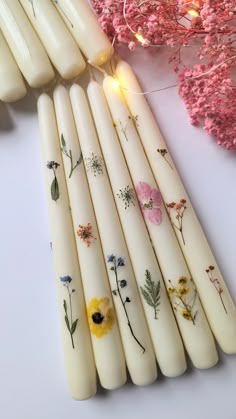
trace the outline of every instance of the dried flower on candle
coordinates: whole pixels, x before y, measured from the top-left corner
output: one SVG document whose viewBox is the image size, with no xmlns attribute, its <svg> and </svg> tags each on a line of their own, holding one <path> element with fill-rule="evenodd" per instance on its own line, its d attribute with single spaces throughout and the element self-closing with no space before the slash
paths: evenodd
<svg viewBox="0 0 236 419">
<path fill-rule="evenodd" d="M 87 307 L 87 313 L 89 325 L 91 333 L 95 335 L 97 338 L 101 338 L 109 332 L 112 328 L 114 324 L 115 320 L 115 313 L 114 309 L 111 305 L 110 299 L 107 297 L 98 299 L 96 298 L 91 299 Z"/>
<path fill-rule="evenodd" d="M 68 150 L 67 147 L 65 139 L 63 134 L 61 134 L 61 143 L 62 147 L 61 149 L 63 154 L 69 158 L 70 160 L 70 169 L 69 178 L 71 177 L 73 172 L 80 164 L 83 160 L 83 157 L 81 152 L 79 158 L 74 165 L 73 160 L 73 158 L 71 149 Z"/>
<path fill-rule="evenodd" d="M 86 243 L 87 247 L 90 247 L 92 239 L 96 240 L 92 233 L 92 226 L 89 222 L 87 225 L 79 225 L 77 232 L 78 237 L 85 243 Z"/>
<path fill-rule="evenodd" d="M 168 212 L 169 213 L 171 222 L 175 229 L 176 229 L 180 232 L 183 242 L 184 246 L 185 245 L 185 241 L 183 233 L 183 219 L 184 213 L 187 208 L 185 199 L 181 199 L 178 203 L 174 202 L 168 203 L 166 204 Z"/>
<path fill-rule="evenodd" d="M 218 293 L 221 300 L 221 302 L 226 314 L 227 314 L 227 310 L 224 303 L 222 296 L 223 292 L 223 290 L 221 286 L 220 281 L 216 278 L 214 277 L 214 273 L 215 267 L 211 265 L 206 270 L 208 277 Z"/>
<path fill-rule="evenodd" d="M 117 196 L 123 201 L 125 205 L 125 209 L 129 208 L 131 204 L 134 206 L 135 206 L 135 203 L 136 197 L 134 189 L 128 185 L 128 186 L 124 187 L 126 188 L 121 189 L 120 187 L 119 192 L 118 194 L 117 192 Z"/>
<path fill-rule="evenodd" d="M 91 153 L 91 156 L 84 159 L 85 163 L 85 166 L 88 173 L 92 173 L 95 176 L 103 174 L 103 164 L 104 166 L 103 158 L 93 153 Z"/>
<path fill-rule="evenodd" d="M 124 126 L 120 120 L 118 120 L 120 129 L 124 136 L 126 141 L 128 141 L 127 130 L 128 126 L 130 122 L 133 122 L 136 127 L 138 126 L 138 115 L 134 116 L 133 115 L 129 115 L 128 117 L 128 121 L 127 122 Z M 114 127 L 118 128 L 118 126 L 116 122 L 114 120 Z"/>
<path fill-rule="evenodd" d="M 73 320 L 72 294 L 76 292 L 73 288 L 71 290 L 70 286 L 72 279 L 71 277 L 67 275 L 67 276 L 60 277 L 60 281 L 61 281 L 64 287 L 66 287 L 68 295 L 69 305 L 69 314 L 68 311 L 68 303 L 66 299 L 63 300 L 63 306 L 65 314 L 65 322 L 70 335 L 72 345 L 73 349 L 75 348 L 73 336 L 76 330 L 78 321 L 80 319 Z"/>
<path fill-rule="evenodd" d="M 169 161 L 167 160 L 166 156 L 168 153 L 167 149 L 157 149 L 157 151 L 164 159 L 173 171 L 173 168 Z"/>
<path fill-rule="evenodd" d="M 60 194 L 59 190 L 59 186 L 57 178 L 56 173 L 57 168 L 61 165 L 60 164 L 54 161 L 48 161 L 46 165 L 48 169 L 53 171 L 54 177 L 54 178 L 51 184 L 51 196 L 52 200 L 57 201 L 59 198 Z"/>
<path fill-rule="evenodd" d="M 188 280 L 188 278 L 182 275 L 177 282 L 178 284 L 175 288 L 169 279 L 169 285 L 168 292 L 169 298 L 175 311 L 177 311 L 187 320 L 192 321 L 193 325 L 195 325 L 195 321 L 197 312 L 193 313 L 195 301 L 196 301 L 197 292 L 192 280 L 192 279 Z"/>
<path fill-rule="evenodd" d="M 127 304 L 131 303 L 131 301 L 129 297 L 128 296 L 124 297 L 122 295 L 122 290 L 128 286 L 128 281 L 125 279 L 119 280 L 118 276 L 118 272 L 119 268 L 125 266 L 125 262 L 123 258 L 121 257 L 116 257 L 116 256 L 112 254 L 107 257 L 107 260 L 108 264 L 111 264 L 110 270 L 114 272 L 115 277 L 116 287 L 112 292 L 115 297 L 117 297 L 118 296 L 121 302 L 127 321 L 128 326 L 130 330 L 131 334 L 138 345 L 142 348 L 144 354 L 145 350 L 144 346 L 140 343 L 140 342 L 135 335 L 130 321 L 128 312 L 127 308 Z"/>
<path fill-rule="evenodd" d="M 151 186 L 145 182 L 140 181 L 136 186 L 136 190 L 140 206 L 145 217 L 147 217 L 150 222 L 157 225 L 161 224 L 162 220 L 162 209 L 161 211 L 162 200 L 160 192 L 156 189 L 151 188 Z"/>
<path fill-rule="evenodd" d="M 155 283 L 152 279 L 151 274 L 149 270 L 145 270 L 145 276 L 146 280 L 144 286 L 145 287 L 141 287 L 140 286 L 141 292 L 146 302 L 149 306 L 153 307 L 154 311 L 154 319 L 158 319 L 157 315 L 159 311 L 158 306 L 159 308 L 160 302 L 160 280 Z"/>
</svg>

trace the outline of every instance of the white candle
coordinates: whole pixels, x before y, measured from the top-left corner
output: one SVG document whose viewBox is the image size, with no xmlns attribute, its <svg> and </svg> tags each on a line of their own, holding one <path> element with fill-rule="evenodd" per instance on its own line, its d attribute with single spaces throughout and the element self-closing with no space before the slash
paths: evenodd
<svg viewBox="0 0 236 419">
<path fill-rule="evenodd" d="M 166 204 L 173 226 L 191 273 L 194 279 L 205 311 L 212 330 L 222 350 L 227 353 L 236 353 L 236 311 L 235 307 L 205 236 L 181 181 L 177 173 L 172 160 L 150 109 L 145 98 L 141 93 L 142 91 L 130 66 L 124 62 L 119 62 L 116 71 L 131 114 L 138 116 L 138 122 L 137 129 L 154 175 Z"/>
<path fill-rule="evenodd" d="M 132 185 L 131 177 L 135 186 L 143 182 L 151 187 L 153 197 L 160 198 L 155 182 L 135 129 L 119 89 L 113 87 L 114 81 L 111 77 L 106 77 L 104 81 L 104 88 L 113 118 L 111 117 L 100 88 L 90 83 L 88 92 L 97 92 L 93 94 L 91 104 L 101 142 L 108 169 L 111 182 L 114 186 L 114 194 L 125 234 L 128 247 L 143 301 L 143 305 L 150 322 L 152 318 L 150 309 L 145 298 L 146 294 L 142 292 L 144 281 L 145 266 L 154 278 L 153 274 L 158 272 L 158 267 L 152 245 L 154 246 L 166 284 L 168 289 L 174 287 L 180 291 L 171 299 L 182 336 L 188 353 L 194 365 L 199 368 L 208 368 L 214 366 L 218 359 L 213 337 L 197 295 L 191 310 L 189 303 L 195 295 L 188 269 L 174 233 L 167 216 L 160 203 L 160 208 L 149 209 L 148 215 L 145 219 L 152 242 L 151 244 L 138 204 L 139 194 L 136 201 L 131 202 L 128 208 L 121 199 L 124 195 L 119 192 L 119 188 L 124 191 L 124 186 Z M 170 375 L 175 371 L 173 360 L 178 356 L 177 366 L 183 371 L 183 358 L 175 321 L 167 298 L 165 286 L 161 278 L 159 278 L 162 291 L 157 322 L 154 331 L 156 335 L 156 352 L 161 371 L 164 360 L 166 364 L 165 369 Z M 187 284 L 178 284 L 179 278 L 187 280 Z M 129 169 L 128 173 L 121 147 L 124 152 Z M 114 126 L 113 119 L 120 138 L 120 146 Z M 162 222 L 156 225 L 158 216 Z M 106 124 L 101 122 L 105 119 L 106 113 Z M 171 286 L 169 280 L 173 281 Z M 183 295 L 179 295 L 182 290 Z"/>
<path fill-rule="evenodd" d="M 4 102 L 14 102 L 24 97 L 27 91 L 21 74 L 14 59 L 8 46 L 5 39 L 0 30 L 0 99 Z"/>
<path fill-rule="evenodd" d="M 0 27 L 15 59 L 23 75 L 31 87 L 38 88 L 50 82 L 54 77 L 54 72 L 48 57 L 38 37 L 33 29 L 18 0 L 0 0 Z"/>
<path fill-rule="evenodd" d="M 100 240 L 88 185 L 81 152 L 71 106 L 69 95 L 67 89 L 60 85 L 55 89 L 53 94 L 57 121 L 60 135 L 63 160 L 72 212 L 73 221 L 83 285 L 85 296 L 96 365 L 101 384 L 105 389 L 114 389 L 123 385 L 126 380 L 126 368 L 124 354 L 117 322 L 105 265 Z"/>
<path fill-rule="evenodd" d="M 113 48 L 109 40 L 101 28 L 94 13 L 86 0 L 53 0 L 53 1 L 73 36 L 74 37 L 83 53 L 92 64 L 101 65 L 109 60 L 113 52 Z"/>
<path fill-rule="evenodd" d="M 139 289 L 142 302 L 152 339 L 158 363 L 163 374 L 172 377 L 182 374 L 186 369 L 186 364 L 183 346 L 168 298 L 166 292 L 162 277 L 142 216 L 130 176 L 117 137 L 106 101 L 101 86 L 93 80 L 88 87 L 88 95 L 103 154 L 107 168 L 113 192 L 127 244 Z M 151 291 L 145 295 L 145 287 L 150 286 L 151 282 L 154 284 Z"/>
<path fill-rule="evenodd" d="M 132 381 L 138 385 L 144 385 L 152 383 L 156 378 L 157 372 L 154 352 L 145 319 L 131 263 L 119 220 L 102 155 L 84 91 L 79 85 L 73 85 L 70 91 L 70 96 L 79 138 L 85 164 L 91 195 L 96 216 L 109 278 L 111 289 L 113 293 L 113 298 L 122 339 L 127 364 Z"/>
<path fill-rule="evenodd" d="M 76 43 L 53 4 L 51 0 L 39 0 L 41 1 L 33 0 L 32 1 L 26 0 L 19 0 L 24 9 L 34 28 L 46 50 L 51 61 L 63 79 L 68 79 L 73 78 L 79 75 L 85 68 L 85 62 L 79 49 Z"/>
<path fill-rule="evenodd" d="M 47 192 L 51 230 L 52 246 L 60 315 L 66 368 L 69 386 L 72 397 L 79 400 L 86 399 L 92 396 L 96 393 L 96 372 L 90 336 L 81 281 L 72 221 L 63 166 L 53 103 L 50 97 L 43 93 L 38 100 L 38 112 L 42 146 L 43 152 L 43 162 L 46 179 Z"/>
</svg>

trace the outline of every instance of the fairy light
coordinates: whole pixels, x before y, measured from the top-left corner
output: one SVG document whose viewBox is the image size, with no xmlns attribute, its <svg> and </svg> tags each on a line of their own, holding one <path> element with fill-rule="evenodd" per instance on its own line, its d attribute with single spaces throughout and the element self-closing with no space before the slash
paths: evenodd
<svg viewBox="0 0 236 419">
<path fill-rule="evenodd" d="M 120 81 L 119 83 L 118 79 L 113 79 L 112 84 L 112 86 L 116 89 L 118 89 L 120 86 Z"/>
<path fill-rule="evenodd" d="M 135 35 L 135 37 L 142 45 L 147 43 L 147 42 L 143 37 L 141 34 L 135 33 L 134 37 Z"/>
<path fill-rule="evenodd" d="M 188 11 L 189 12 L 187 13 L 193 17 L 199 17 L 199 14 L 197 10 L 193 9 L 192 9 Z"/>
</svg>

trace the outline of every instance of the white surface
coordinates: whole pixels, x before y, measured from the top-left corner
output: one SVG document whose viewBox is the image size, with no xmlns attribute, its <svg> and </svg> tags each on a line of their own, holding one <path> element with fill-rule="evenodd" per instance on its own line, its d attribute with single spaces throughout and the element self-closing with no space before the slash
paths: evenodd
<svg viewBox="0 0 236 419">
<path fill-rule="evenodd" d="M 198 419 L 236 419 L 235 394 L 236 372 L 236 357 L 220 355 L 221 360 L 218 366 L 208 371 L 200 371 L 189 368 L 188 373 L 178 379 L 165 379 L 161 377 L 155 384 L 146 388 L 138 388 L 129 383 L 116 392 L 100 392 L 94 399 L 83 402 L 75 402 L 70 399 L 67 388 L 64 367 L 51 252 L 47 209 L 35 99 L 29 95 L 26 99 L 10 107 L 0 106 L 0 171 L 1 205 L 0 231 L 1 235 L 0 262 L 1 269 L 0 308 L 0 418 L 5 419 L 67 419 L 86 418 L 106 419 L 156 417 L 167 419 Z M 236 301 L 235 260 L 235 247 L 236 227 L 235 214 L 236 192 L 235 186 L 236 170 L 236 155 L 220 148 L 205 135 L 204 131 L 190 126 L 185 108 L 175 89 L 170 89 L 149 96 L 149 100 L 197 213 L 201 221 L 233 297 Z M 143 81 L 143 88 L 149 90 L 173 84 L 175 77 L 165 62 L 165 52 L 147 51 L 141 55 L 139 51 L 129 56 L 129 60 Z"/>
</svg>

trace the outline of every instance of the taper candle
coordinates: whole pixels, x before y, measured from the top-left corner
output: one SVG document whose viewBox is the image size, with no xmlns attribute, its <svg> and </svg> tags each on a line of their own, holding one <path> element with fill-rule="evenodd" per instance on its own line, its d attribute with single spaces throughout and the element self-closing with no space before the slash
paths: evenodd
<svg viewBox="0 0 236 419">
<path fill-rule="evenodd" d="M 199 295 L 212 330 L 221 348 L 224 352 L 229 354 L 236 353 L 236 309 L 225 283 L 216 261 L 182 183 L 175 168 L 163 138 L 131 67 L 127 63 L 120 61 L 117 66 L 116 71 L 118 77 L 121 85 L 122 91 L 132 115 L 138 117 L 138 123 L 136 127 L 143 145 L 154 175 L 161 192 L 171 221 L 189 268 L 196 284 Z"/>
<path fill-rule="evenodd" d="M 107 36 L 102 30 L 92 9 L 86 0 L 53 0 L 53 1 L 69 29 L 74 38 L 77 42 L 81 50 L 90 62 L 97 65 L 101 65 L 108 61 L 112 55 L 113 51 L 113 48 Z"/>
<path fill-rule="evenodd" d="M 38 88 L 50 82 L 54 77 L 54 72 L 48 57 L 39 39 L 31 25 L 21 5 L 18 0 L 0 0 L 0 27 L 15 59 L 20 70 L 31 87 Z"/>
<path fill-rule="evenodd" d="M 155 357 L 150 337 L 144 315 L 129 255 L 121 227 L 100 148 L 85 94 L 82 88 L 77 85 L 73 85 L 70 91 L 70 96 L 80 143 L 84 159 L 88 181 L 102 244 L 104 255 L 106 259 L 106 265 L 121 335 L 127 364 L 132 381 L 138 385 L 144 385 L 152 383 L 157 378 L 157 373 Z"/>
<path fill-rule="evenodd" d="M 161 370 L 164 375 L 172 377 L 182 374 L 186 369 L 186 364 L 183 346 L 166 292 L 162 277 L 142 216 L 130 176 L 119 143 L 108 107 L 103 92 L 102 88 L 96 81 L 91 81 L 88 86 L 88 95 L 99 139 L 109 176 L 113 193 L 126 240 L 127 245 L 133 267 L 151 336 L 158 363 Z M 135 159 L 135 152 L 132 157 Z"/>
<path fill-rule="evenodd" d="M 85 68 L 85 62 L 79 49 L 76 43 L 51 0 L 41 0 L 39 1 L 19 0 L 37 34 L 45 48 L 50 59 L 56 69 L 62 78 L 67 79 L 73 78 L 79 75 Z"/>
<path fill-rule="evenodd" d="M 4 102 L 13 102 L 19 100 L 25 96 L 27 91 L 24 83 L 23 78 L 20 72 L 13 56 L 11 52 L 1 31 L 0 32 L 0 99 Z"/>
<path fill-rule="evenodd" d="M 54 91 L 53 95 L 62 153 L 71 208 L 80 266 L 83 286 L 87 308 L 88 317 L 93 346 L 96 365 L 101 384 L 105 389 L 114 389 L 123 385 L 126 380 L 126 368 L 124 354 L 114 308 L 98 231 L 90 194 L 73 115 L 68 90 L 63 86 L 59 84 Z"/>
<path fill-rule="evenodd" d="M 69 386 L 72 397 L 79 400 L 86 399 L 92 396 L 96 393 L 96 372 L 90 336 L 80 275 L 78 259 L 66 184 L 62 161 L 54 108 L 52 99 L 47 94 L 42 94 L 38 100 L 38 114 L 43 154 L 43 162 L 46 179 L 47 194 L 51 229 L 52 249 L 53 255 L 61 323 L 66 368 Z"/>
<path fill-rule="evenodd" d="M 133 122 L 118 88 L 113 87 L 114 79 L 107 76 L 104 81 L 104 87 L 113 120 L 107 108 L 107 122 L 106 127 L 100 123 L 97 127 L 97 131 L 101 133 L 100 139 L 104 144 L 103 151 L 107 156 L 108 169 L 111 182 L 117 184 L 117 205 L 120 210 L 120 217 L 123 221 L 123 227 L 127 233 L 126 238 L 133 265 L 137 267 L 136 277 L 139 283 L 144 305 L 148 310 L 147 303 L 151 304 L 143 287 L 143 282 L 142 272 L 146 263 L 150 262 L 150 255 L 155 261 L 154 247 L 168 290 L 175 288 L 174 295 L 170 293 L 170 298 L 188 354 L 194 365 L 199 368 L 208 368 L 214 366 L 218 359 L 213 337 L 193 284 L 186 264 L 174 233 L 167 216 L 161 205 L 160 194 L 158 190 L 135 129 Z M 170 335 L 169 340 L 177 340 L 172 323 L 174 319 L 169 314 L 166 305 L 170 308 L 164 284 L 160 278 L 162 293 L 159 310 L 157 326 L 161 329 L 159 341 L 163 342 L 163 348 L 157 340 L 157 357 L 162 370 L 162 364 L 161 359 L 165 359 L 171 372 L 171 358 L 176 350 L 180 358 L 180 344 L 172 342 L 172 354 L 170 348 L 170 344 L 165 344 L 166 336 Z M 123 184 L 131 184 L 130 174 L 136 188 L 137 194 L 137 201 L 133 201 L 136 206 L 130 204 L 128 209 L 121 202 L 122 195 L 118 190 L 118 182 L 123 180 Z M 102 103 L 106 100 L 100 94 L 99 101 L 95 111 L 99 116 Z M 143 211 L 147 227 L 152 241 L 152 246 L 142 217 L 139 204 Z M 145 190 L 141 197 L 145 199 L 145 207 L 140 199 L 140 191 L 141 185 Z M 122 146 L 129 170 L 125 166 L 125 161 L 121 148 Z M 157 262 L 155 269 L 154 262 L 152 272 L 158 272 Z M 120 139 L 120 144 L 115 132 L 116 128 Z M 129 232 L 135 229 L 135 236 Z M 160 206 L 156 207 L 157 201 Z M 164 319 L 169 317 L 169 321 Z M 161 323 L 165 322 L 165 326 Z"/>
</svg>

